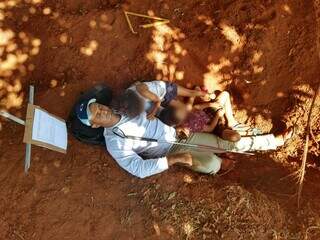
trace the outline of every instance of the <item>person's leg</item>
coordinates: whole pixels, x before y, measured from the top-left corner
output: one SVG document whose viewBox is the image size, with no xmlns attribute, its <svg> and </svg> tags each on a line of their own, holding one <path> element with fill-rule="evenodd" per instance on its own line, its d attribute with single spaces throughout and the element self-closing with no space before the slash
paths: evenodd
<svg viewBox="0 0 320 240">
<path fill-rule="evenodd" d="M 223 91 L 217 96 L 215 100 L 219 105 L 223 107 L 225 111 L 225 116 L 227 120 L 228 127 L 232 127 L 236 125 L 238 123 L 234 117 L 233 113 L 232 106 L 230 98 L 230 94 L 226 91 Z"/>
<path fill-rule="evenodd" d="M 189 152 L 192 156 L 193 161 L 192 159 L 193 165 L 189 168 L 194 171 L 207 174 L 216 174 L 221 169 L 222 161 L 218 156 L 213 153 L 194 151 Z"/>
<path fill-rule="evenodd" d="M 292 136 L 292 131 L 290 128 L 282 134 L 275 136 L 271 134 L 259 136 L 246 137 L 242 137 L 239 142 L 232 142 L 224 140 L 212 134 L 204 133 L 194 133 L 187 139 L 185 143 L 196 144 L 211 146 L 214 148 L 219 148 L 223 151 L 223 150 L 236 151 L 248 151 L 267 150 L 271 150 L 275 149 L 279 146 L 283 145 L 286 140 Z M 172 148 L 170 152 L 174 153 L 183 152 L 187 152 L 191 154 L 193 158 L 193 165 L 191 169 L 198 172 L 207 173 L 217 173 L 221 167 L 222 159 L 217 156 L 212 152 L 204 149 L 177 145 Z"/>
<path fill-rule="evenodd" d="M 185 104 L 188 111 L 192 111 L 195 99 L 195 97 L 189 97 L 187 101 L 186 100 L 186 104 Z"/>
<path fill-rule="evenodd" d="M 286 141 L 292 137 L 294 129 L 291 127 L 287 129 L 282 133 L 277 135 L 270 134 L 253 136 L 241 137 L 240 141 L 236 142 L 234 150 L 239 151 L 249 151 L 270 150 L 274 150 L 278 147 L 284 145 Z"/>
<path fill-rule="evenodd" d="M 189 143 L 210 146 L 214 148 L 219 148 L 223 152 L 224 150 L 229 151 L 242 151 L 240 152 L 249 151 L 258 151 L 273 150 L 280 146 L 282 146 L 286 140 L 292 136 L 292 131 L 290 128 L 282 134 L 276 136 L 272 134 L 261 135 L 257 136 L 243 137 L 237 142 L 226 141 L 219 137 L 213 134 L 205 133 L 195 133 L 191 135 L 187 141 Z M 207 151 L 200 148 L 190 148 L 186 148 L 197 151 Z M 214 152 L 218 153 L 219 151 L 218 149 Z"/>
<path fill-rule="evenodd" d="M 220 169 L 221 168 L 222 160 L 212 152 L 191 147 L 183 146 L 179 145 L 175 145 L 170 151 L 170 153 L 176 153 L 187 152 L 191 154 L 193 159 L 193 164 L 191 168 L 190 166 L 190 169 L 197 172 L 209 174 L 213 174 L 217 173 Z M 196 144 L 194 143 L 199 143 L 205 141 L 203 138 L 200 142 L 200 138 L 205 136 L 209 136 L 212 134 L 197 135 L 199 134 L 192 134 L 186 141 L 185 143 Z"/>
<path fill-rule="evenodd" d="M 179 85 L 177 85 L 177 94 L 178 96 L 187 97 L 206 97 L 204 96 L 209 95 L 205 92 L 200 90 L 194 90 L 183 87 Z"/>
<path fill-rule="evenodd" d="M 187 152 L 191 154 L 193 158 L 193 166 L 189 168 L 193 170 L 193 171 L 210 174 L 216 174 L 220 169 L 224 170 L 228 170 L 228 169 L 233 167 L 233 162 L 229 159 L 220 158 L 212 151 L 204 149 L 186 146 L 176 145 L 171 150 L 172 153 Z M 214 148 L 220 148 L 222 153 L 226 149 L 234 149 L 234 144 L 235 143 L 223 140 L 215 135 L 207 133 L 195 133 L 190 135 L 190 137 L 184 142 L 191 144 L 198 144 L 202 145 L 211 146 Z"/>
</svg>

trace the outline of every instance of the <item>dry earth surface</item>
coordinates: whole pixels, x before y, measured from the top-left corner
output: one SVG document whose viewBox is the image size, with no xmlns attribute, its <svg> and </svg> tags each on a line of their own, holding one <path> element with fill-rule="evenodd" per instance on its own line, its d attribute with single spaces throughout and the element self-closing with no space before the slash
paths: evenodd
<svg viewBox="0 0 320 240">
<path fill-rule="evenodd" d="M 61 117 L 66 118 L 71 107 L 80 92 L 99 82 L 106 82 L 117 93 L 134 81 L 149 79 L 162 79 L 183 84 L 204 84 L 210 89 L 225 89 L 231 92 L 238 120 L 259 127 L 265 131 L 280 131 L 284 126 L 297 125 L 295 136 L 287 145 L 274 152 L 258 153 L 254 157 L 232 156 L 237 160 L 236 169 L 225 176 L 209 176 L 193 173 L 185 169 L 175 167 L 164 173 L 142 180 L 133 177 L 120 169 L 103 147 L 90 146 L 80 143 L 70 136 L 68 153 L 64 155 L 33 146 L 32 163 L 28 176 L 24 174 L 23 167 L 25 147 L 22 142 L 23 128 L 4 119 L 0 119 L 0 239 L 36 240 L 71 239 L 231 239 L 320 239 L 320 176 L 319 147 L 315 141 L 320 141 L 320 97 L 316 101 L 312 121 L 313 137 L 310 142 L 307 169 L 300 210 L 297 209 L 297 187 L 295 173 L 300 165 L 306 131 L 307 114 L 320 77 L 319 58 L 317 44 L 320 15 L 312 0 L 212 0 L 138 0 L 134 1 L 100 0 L 2 0 L 0 5 L 0 107 L 20 117 L 25 117 L 28 84 L 34 84 L 36 88 L 36 104 Z M 171 23 L 146 29 L 138 28 L 139 24 L 148 23 L 146 19 L 132 17 L 132 22 L 138 34 L 131 34 L 124 16 L 123 10 L 167 18 Z"/>
</svg>

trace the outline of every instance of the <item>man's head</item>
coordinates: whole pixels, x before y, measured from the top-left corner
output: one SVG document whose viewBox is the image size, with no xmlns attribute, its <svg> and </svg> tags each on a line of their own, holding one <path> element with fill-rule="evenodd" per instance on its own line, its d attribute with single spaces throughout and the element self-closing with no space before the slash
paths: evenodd
<svg viewBox="0 0 320 240">
<path fill-rule="evenodd" d="M 115 123 L 115 116 L 116 116 L 110 108 L 104 105 L 97 103 L 96 104 L 96 99 L 90 99 L 89 101 L 85 101 L 80 104 L 79 105 L 76 110 L 77 116 L 82 123 L 93 128 L 104 127 L 110 127 L 114 125 Z"/>
<path fill-rule="evenodd" d="M 128 89 L 123 93 L 114 101 L 112 105 L 113 109 L 117 111 L 117 112 L 126 116 L 130 118 L 133 118 L 139 115 L 143 112 L 144 112 L 144 102 L 142 98 L 134 91 L 130 89 Z"/>
<path fill-rule="evenodd" d="M 176 126 L 181 124 L 186 118 L 188 113 L 186 108 L 183 106 L 177 107 L 169 106 L 161 111 L 159 115 L 159 119 L 164 123 L 170 126 Z"/>
</svg>

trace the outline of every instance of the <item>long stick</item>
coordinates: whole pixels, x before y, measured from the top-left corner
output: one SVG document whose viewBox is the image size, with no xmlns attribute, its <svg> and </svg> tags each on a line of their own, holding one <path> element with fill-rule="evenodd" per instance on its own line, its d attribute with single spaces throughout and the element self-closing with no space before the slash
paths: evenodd
<svg viewBox="0 0 320 240">
<path fill-rule="evenodd" d="M 141 14 L 133 12 L 128 11 L 124 11 L 127 15 L 131 15 L 139 17 L 151 19 L 155 20 L 166 21 L 170 21 L 167 19 L 158 17 L 146 15 L 145 14 Z"/>
<path fill-rule="evenodd" d="M 150 23 L 146 24 L 138 25 L 143 28 L 148 28 L 157 26 L 169 23 L 170 21 L 170 20 L 163 18 L 152 16 L 150 16 L 142 14 L 134 13 L 135 12 L 124 11 L 125 17 L 127 22 L 130 29 L 133 34 L 137 34 L 137 33 L 133 28 L 132 24 L 129 18 L 129 14 L 130 15 L 138 17 L 150 19 L 155 20 L 157 20 L 157 22 Z"/>
<path fill-rule="evenodd" d="M 130 29 L 133 34 L 137 34 L 136 30 L 135 32 L 132 26 L 131 22 L 126 11 L 124 11 L 125 17 L 127 22 Z"/>
<path fill-rule="evenodd" d="M 140 25 L 139 26 L 143 28 L 148 28 L 158 26 L 169 23 L 169 20 L 163 20 L 165 21 L 160 21 L 152 23 Z"/>
<path fill-rule="evenodd" d="M 254 155 L 254 153 L 239 151 L 228 150 L 212 146 L 200 144 L 185 143 L 181 142 L 166 140 L 162 140 L 150 138 L 141 137 L 126 135 L 122 130 L 117 127 L 113 128 L 113 133 L 118 136 L 122 138 L 130 139 L 134 140 L 150 142 L 153 142 L 161 144 L 161 143 L 168 144 L 184 146 L 192 148 L 195 148 L 199 150 L 204 150 L 216 153 L 224 153 L 228 152 L 231 153 L 235 153 L 249 155 Z"/>
<path fill-rule="evenodd" d="M 298 200 L 298 208 L 300 207 L 300 203 L 303 186 L 303 183 L 305 175 L 305 171 L 308 153 L 309 138 L 311 131 L 312 114 L 315 102 L 317 98 L 317 97 L 320 93 L 320 83 L 318 83 L 318 86 L 316 91 L 313 97 L 311 105 L 309 110 L 307 122 L 306 133 L 304 149 L 302 157 L 302 163 L 299 171 L 300 175 L 299 173 Z"/>
</svg>

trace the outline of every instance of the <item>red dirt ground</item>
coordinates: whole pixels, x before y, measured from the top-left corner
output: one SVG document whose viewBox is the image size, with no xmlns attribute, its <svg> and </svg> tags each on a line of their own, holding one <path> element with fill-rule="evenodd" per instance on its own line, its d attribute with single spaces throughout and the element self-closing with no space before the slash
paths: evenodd
<svg viewBox="0 0 320 240">
<path fill-rule="evenodd" d="M 66 118 L 69 110 L 80 92 L 99 82 L 107 82 L 117 93 L 132 82 L 143 79 L 162 79 L 183 83 L 204 84 L 211 89 L 227 89 L 232 93 L 238 119 L 261 128 L 265 131 L 278 131 L 286 125 L 297 124 L 296 136 L 286 146 L 275 152 L 258 154 L 254 157 L 233 156 L 237 161 L 236 169 L 229 174 L 219 177 L 199 175 L 180 168 L 173 168 L 162 174 L 142 180 L 132 177 L 118 167 L 103 148 L 81 144 L 70 136 L 68 153 L 64 155 L 33 146 L 32 164 L 28 176 L 23 173 L 23 164 L 25 147 L 22 143 L 23 128 L 2 119 L 0 135 L 0 239 L 234 239 L 320 239 L 320 196 L 319 148 L 314 139 L 311 140 L 306 179 L 304 185 L 301 208 L 298 213 L 295 194 L 297 187 L 295 178 L 287 175 L 294 173 L 300 165 L 304 141 L 307 113 L 320 76 L 319 59 L 317 45 L 317 18 L 312 1 L 258 0 L 195 0 L 191 1 L 143 0 L 136 1 L 68 0 L 10 0 L 0 2 L 0 50 L 1 54 L 0 71 L 0 107 L 22 117 L 26 114 L 27 86 L 32 83 L 36 88 L 36 104 L 61 117 Z M 147 29 L 136 28 L 138 35 L 131 34 L 124 17 L 123 10 L 169 18 L 170 24 Z M 318 97 L 314 111 L 312 126 L 316 141 L 320 141 L 320 101 Z M 145 23 L 142 19 L 132 18 L 134 26 Z"/>
</svg>

